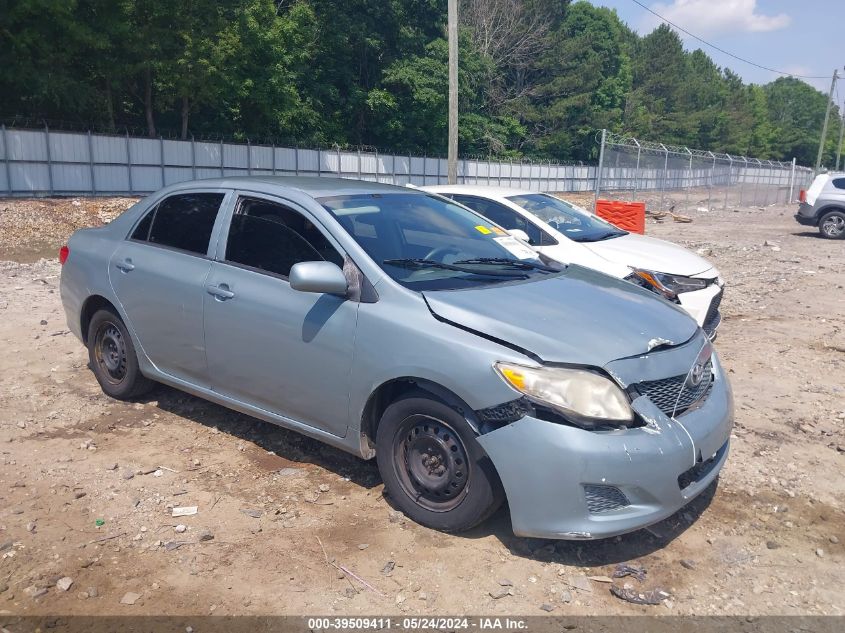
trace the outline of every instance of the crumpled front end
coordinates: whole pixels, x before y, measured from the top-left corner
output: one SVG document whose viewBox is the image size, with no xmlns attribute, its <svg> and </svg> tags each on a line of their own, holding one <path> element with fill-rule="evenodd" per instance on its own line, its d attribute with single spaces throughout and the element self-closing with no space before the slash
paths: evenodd
<svg viewBox="0 0 845 633">
<path fill-rule="evenodd" d="M 566 539 L 594 539 L 610 537 L 640 529 L 670 516 L 702 492 L 717 476 L 726 460 L 733 417 L 732 391 L 714 351 L 705 370 L 710 384 L 695 402 L 684 396 L 674 403 L 666 398 L 664 381 L 689 374 L 707 343 L 701 332 L 692 341 L 672 349 L 611 363 L 606 368 L 633 396 L 632 406 L 640 426 L 612 430 L 592 431 L 530 415 L 481 435 L 478 439 L 495 466 L 506 491 L 514 533 L 520 536 Z"/>
</svg>

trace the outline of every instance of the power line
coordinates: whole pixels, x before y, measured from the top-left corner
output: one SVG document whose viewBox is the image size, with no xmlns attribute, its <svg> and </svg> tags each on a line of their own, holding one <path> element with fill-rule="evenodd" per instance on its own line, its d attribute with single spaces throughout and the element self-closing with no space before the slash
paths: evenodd
<svg viewBox="0 0 845 633">
<path fill-rule="evenodd" d="M 809 76 L 792 73 L 775 69 L 761 65 L 734 54 L 711 43 L 694 34 L 665 18 L 638 0 L 631 0 L 636 4 L 678 30 L 708 46 L 728 56 L 740 61 L 764 70 L 778 74 L 804 79 L 827 79 L 827 76 Z"/>
</svg>

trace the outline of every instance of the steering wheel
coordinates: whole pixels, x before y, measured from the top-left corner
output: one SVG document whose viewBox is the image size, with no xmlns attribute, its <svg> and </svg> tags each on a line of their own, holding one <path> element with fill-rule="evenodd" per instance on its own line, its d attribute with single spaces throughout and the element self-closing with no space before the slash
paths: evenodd
<svg viewBox="0 0 845 633">
<path fill-rule="evenodd" d="M 456 254 L 460 252 L 460 249 L 454 246 L 443 246 L 432 249 L 424 257 L 424 259 L 438 261 L 442 262 L 444 257 L 449 254 L 452 253 Z"/>
</svg>

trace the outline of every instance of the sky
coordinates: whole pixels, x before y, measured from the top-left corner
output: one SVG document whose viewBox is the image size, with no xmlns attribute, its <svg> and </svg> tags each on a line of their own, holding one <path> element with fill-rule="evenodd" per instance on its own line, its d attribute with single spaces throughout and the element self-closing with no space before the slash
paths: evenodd
<svg viewBox="0 0 845 633">
<path fill-rule="evenodd" d="M 804 80 L 825 93 L 830 89 L 830 81 L 834 68 L 838 68 L 840 77 L 845 77 L 845 40 L 842 36 L 845 19 L 845 0 L 639 0 L 643 4 L 688 31 L 734 54 L 761 65 L 791 73 L 825 77 Z M 774 80 L 780 75 L 760 69 L 725 55 L 680 32 L 689 50 L 702 48 L 719 66 L 729 68 L 740 75 L 745 81 L 762 84 Z M 631 0 L 588 0 L 593 4 L 615 9 L 622 20 L 641 35 L 647 34 L 660 24 L 660 20 Z M 842 104 L 845 97 L 845 79 L 840 79 L 838 104 Z"/>
</svg>

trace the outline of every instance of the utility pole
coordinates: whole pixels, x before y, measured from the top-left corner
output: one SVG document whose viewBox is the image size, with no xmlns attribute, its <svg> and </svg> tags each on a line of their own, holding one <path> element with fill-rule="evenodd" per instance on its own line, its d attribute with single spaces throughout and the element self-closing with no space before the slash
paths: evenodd
<svg viewBox="0 0 845 633">
<path fill-rule="evenodd" d="M 448 100 L 448 156 L 447 160 L 448 166 L 447 172 L 448 184 L 457 184 L 458 136 L 458 0 L 448 0 L 448 22 L 447 26 L 448 38 L 448 75 L 449 79 Z"/>
<path fill-rule="evenodd" d="M 840 130 L 839 141 L 837 145 L 835 170 L 838 172 L 843 142 L 843 136 L 845 136 L 845 112 L 843 112 L 840 121 Z"/>
<path fill-rule="evenodd" d="M 832 105 L 834 92 L 838 76 L 838 69 L 834 70 L 827 102 L 827 106 L 821 134 L 815 169 L 816 173 L 820 171 L 825 141 L 826 139 L 830 114 Z"/>
</svg>

